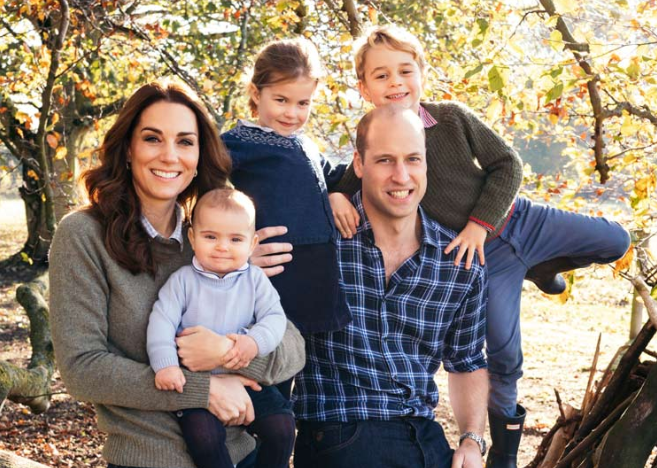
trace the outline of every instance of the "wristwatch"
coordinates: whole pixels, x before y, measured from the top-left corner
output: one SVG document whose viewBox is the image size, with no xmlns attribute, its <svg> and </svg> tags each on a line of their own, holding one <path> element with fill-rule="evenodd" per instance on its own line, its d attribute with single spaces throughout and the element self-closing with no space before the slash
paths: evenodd
<svg viewBox="0 0 657 468">
<path fill-rule="evenodd" d="M 460 446 L 465 439 L 470 439 L 476 442 L 480 449 L 482 457 L 485 454 L 487 449 L 485 441 L 483 437 L 473 432 L 466 432 L 460 436 L 459 441 Z"/>
</svg>

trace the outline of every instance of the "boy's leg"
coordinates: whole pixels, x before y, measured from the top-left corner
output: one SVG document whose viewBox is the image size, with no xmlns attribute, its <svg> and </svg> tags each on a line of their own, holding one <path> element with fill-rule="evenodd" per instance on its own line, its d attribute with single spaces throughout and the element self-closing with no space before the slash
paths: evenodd
<svg viewBox="0 0 657 468">
<path fill-rule="evenodd" d="M 627 231 L 618 224 L 601 217 L 592 217 L 569 212 L 542 205 L 534 204 L 524 199 L 520 199 L 518 204 L 523 208 L 522 214 L 514 225 L 511 232 L 502 234 L 516 246 L 520 256 L 529 268 L 536 268 L 543 264 L 557 272 L 586 267 L 593 263 L 606 264 L 621 258 L 630 246 L 630 237 Z"/>
<path fill-rule="evenodd" d="M 187 448 L 197 468 L 234 468 L 226 445 L 226 430 L 222 423 L 211 413 L 204 409 L 190 409 L 179 411 L 175 413 L 179 422 Z"/>
<path fill-rule="evenodd" d="M 284 397 L 276 387 L 263 386 L 261 391 L 257 391 L 247 388 L 253 404 L 255 415 L 255 420 L 248 428 L 251 433 L 255 434 L 260 442 L 258 447 L 255 468 L 287 468 L 294 447 L 295 435 L 295 422 L 290 401 Z"/>
</svg>

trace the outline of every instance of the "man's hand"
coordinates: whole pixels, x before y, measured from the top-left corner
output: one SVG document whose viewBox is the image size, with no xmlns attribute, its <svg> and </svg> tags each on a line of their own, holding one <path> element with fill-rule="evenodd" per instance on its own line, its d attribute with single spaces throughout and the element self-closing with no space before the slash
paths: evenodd
<svg viewBox="0 0 657 468">
<path fill-rule="evenodd" d="M 335 192 L 328 195 L 328 197 L 332 210 L 336 227 L 340 233 L 344 238 L 351 239 L 356 232 L 357 228 L 360 223 L 360 216 L 347 195 L 339 192 Z"/>
<path fill-rule="evenodd" d="M 452 461 L 452 468 L 482 468 L 483 466 L 482 458 L 479 446 L 476 442 L 470 439 L 464 439 L 459 448 L 455 452 Z"/>
<path fill-rule="evenodd" d="M 186 382 L 186 380 L 182 371 L 179 366 L 171 366 L 159 370 L 156 374 L 155 379 L 155 385 L 158 390 L 167 391 L 175 390 L 179 393 L 183 393 L 183 388 Z"/>
<path fill-rule="evenodd" d="M 447 247 L 443 253 L 448 254 L 457 247 L 459 248 L 454 264 L 458 266 L 463 257 L 467 254 L 466 260 L 465 269 L 470 270 L 475 252 L 478 253 L 481 265 L 485 265 L 484 244 L 488 233 L 484 227 L 478 224 L 473 221 L 469 221 L 464 229 L 458 235 Z"/>
<path fill-rule="evenodd" d="M 225 336 L 216 333 L 202 326 L 195 326 L 184 329 L 175 340 L 178 347 L 178 355 L 182 364 L 190 370 L 194 372 L 201 371 L 208 371 L 224 365 L 224 358 L 235 343 Z"/>
<path fill-rule="evenodd" d="M 254 339 L 248 335 L 228 334 L 227 338 L 233 341 L 234 345 L 224 358 L 223 368 L 230 370 L 237 370 L 248 366 L 253 359 L 258 355 L 258 346 Z"/>
<path fill-rule="evenodd" d="M 289 253 L 293 248 L 291 243 L 269 243 L 263 244 L 262 242 L 267 239 L 283 235 L 287 233 L 287 228 L 284 226 L 273 226 L 260 229 L 256 232 L 259 242 L 250 258 L 251 263 L 263 269 L 263 270 L 268 277 L 278 275 L 284 271 L 284 267 L 282 264 L 290 262 L 293 256 Z"/>
<path fill-rule="evenodd" d="M 254 411 L 252 402 L 244 387 L 248 386 L 257 391 L 261 390 L 260 384 L 252 380 L 241 376 L 233 375 L 222 375 L 220 376 L 212 376 L 210 380 L 210 390 L 208 410 L 218 418 L 223 424 L 228 426 L 239 425 L 247 425 L 254 421 Z"/>
</svg>

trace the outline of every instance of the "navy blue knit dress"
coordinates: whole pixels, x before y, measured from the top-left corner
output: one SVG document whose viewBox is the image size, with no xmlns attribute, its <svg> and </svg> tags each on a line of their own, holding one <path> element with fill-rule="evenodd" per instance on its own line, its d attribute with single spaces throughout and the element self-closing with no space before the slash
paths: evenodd
<svg viewBox="0 0 657 468">
<path fill-rule="evenodd" d="M 290 242 L 293 246 L 293 261 L 285 265 L 285 271 L 281 274 L 270 278 L 280 295 L 282 304 L 288 318 L 304 333 L 313 333 L 339 330 L 352 320 L 341 286 L 335 243 L 336 230 L 328 198 L 328 188 L 340 180 L 345 170 L 345 165 L 334 167 L 321 156 L 315 144 L 304 135 L 284 137 L 275 132 L 240 122 L 236 127 L 221 136 L 230 153 L 233 164 L 231 180 L 236 189 L 243 191 L 253 199 L 256 209 L 256 228 L 282 225 L 288 228 L 287 234 L 271 241 L 276 242 Z"/>
</svg>

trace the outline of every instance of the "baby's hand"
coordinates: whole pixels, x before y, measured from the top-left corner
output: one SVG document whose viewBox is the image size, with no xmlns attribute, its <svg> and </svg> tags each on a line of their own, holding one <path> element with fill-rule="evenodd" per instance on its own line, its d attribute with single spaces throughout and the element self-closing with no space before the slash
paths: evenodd
<svg viewBox="0 0 657 468">
<path fill-rule="evenodd" d="M 157 372 L 155 378 L 155 385 L 158 390 L 169 391 L 174 390 L 179 393 L 183 393 L 183 388 L 186 382 L 184 375 L 180 367 L 175 366 L 171 366 L 162 369 Z"/>
<path fill-rule="evenodd" d="M 248 366 L 253 359 L 258 355 L 258 346 L 254 339 L 247 335 L 229 334 L 226 336 L 235 343 L 232 348 L 226 355 L 225 363 L 223 367 L 229 370 L 237 370 Z"/>
<path fill-rule="evenodd" d="M 343 237 L 349 239 L 356 233 L 357 228 L 360 223 L 360 216 L 348 197 L 342 193 L 337 192 L 329 194 L 329 200 L 332 210 L 336 227 L 342 236 Z"/>
</svg>

